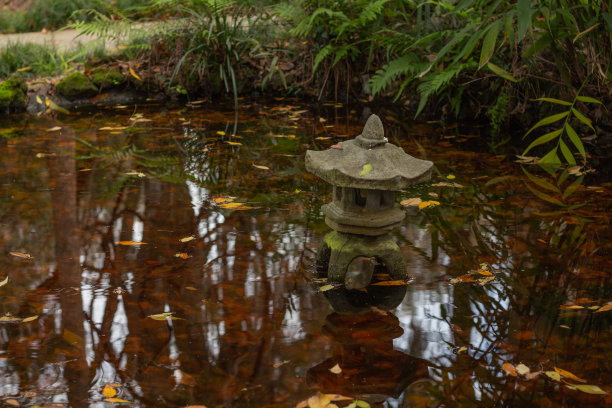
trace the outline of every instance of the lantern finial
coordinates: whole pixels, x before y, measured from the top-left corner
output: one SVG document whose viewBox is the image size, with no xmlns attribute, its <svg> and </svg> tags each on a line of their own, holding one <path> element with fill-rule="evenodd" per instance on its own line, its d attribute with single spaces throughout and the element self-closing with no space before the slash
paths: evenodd
<svg viewBox="0 0 612 408">
<path fill-rule="evenodd" d="M 382 122 L 380 118 L 376 115 L 372 114 L 368 119 L 361 134 L 355 138 L 357 144 L 362 148 L 369 149 L 386 144 L 387 140 L 384 136 L 384 130 Z"/>
</svg>

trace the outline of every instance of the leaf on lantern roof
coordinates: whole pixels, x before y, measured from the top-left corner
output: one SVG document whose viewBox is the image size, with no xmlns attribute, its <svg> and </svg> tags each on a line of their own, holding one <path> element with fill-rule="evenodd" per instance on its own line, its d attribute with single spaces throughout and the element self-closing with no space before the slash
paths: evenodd
<svg viewBox="0 0 612 408">
<path fill-rule="evenodd" d="M 369 174 L 373 169 L 372 165 L 370 164 L 367 164 L 363 165 L 363 167 L 361 173 L 360 171 L 360 176 L 363 176 Z"/>
</svg>

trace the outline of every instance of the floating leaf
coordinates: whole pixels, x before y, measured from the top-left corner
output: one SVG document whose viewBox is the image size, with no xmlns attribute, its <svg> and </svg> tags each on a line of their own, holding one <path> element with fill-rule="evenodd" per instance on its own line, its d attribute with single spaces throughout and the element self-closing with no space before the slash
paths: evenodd
<svg viewBox="0 0 612 408">
<path fill-rule="evenodd" d="M 363 167 L 361 173 L 360 171 L 360 176 L 363 176 L 368 174 L 371 172 L 373 168 L 371 164 L 367 164 L 363 165 Z"/>
<path fill-rule="evenodd" d="M 142 177 L 140 178 L 147 176 L 144 173 L 140 172 L 126 172 L 128 173 L 124 173 L 124 175 L 135 176 Z"/>
<path fill-rule="evenodd" d="M 9 254 L 13 256 L 19 257 L 20 258 L 29 259 L 33 259 L 33 258 L 30 254 L 18 252 L 10 252 Z"/>
<path fill-rule="evenodd" d="M 47 106 L 51 109 L 58 112 L 69 115 L 71 113 L 66 109 L 57 104 L 52 100 L 49 98 L 47 98 L 46 101 Z"/>
<path fill-rule="evenodd" d="M 595 385 L 579 384 L 575 384 L 571 385 L 566 385 L 566 387 L 572 389 L 576 389 L 585 393 L 599 395 L 604 395 L 608 394 L 607 392 L 603 390 L 599 387 Z"/>
<path fill-rule="evenodd" d="M 254 167 L 258 169 L 265 170 L 270 170 L 270 168 L 266 166 L 253 164 L 253 168 Z"/>
<path fill-rule="evenodd" d="M 456 353 L 458 354 L 464 352 L 466 352 L 468 349 L 468 347 L 462 346 L 458 349 L 457 349 Z"/>
<path fill-rule="evenodd" d="M 521 375 L 526 375 L 530 373 L 530 368 L 525 365 L 521 363 L 514 368 L 516 368 L 516 372 Z"/>
<path fill-rule="evenodd" d="M 226 132 L 222 131 L 217 131 L 216 134 L 222 136 L 226 135 Z"/>
<path fill-rule="evenodd" d="M 110 127 L 106 126 L 108 127 L 104 127 L 97 129 L 100 130 L 113 130 L 111 131 L 120 130 L 124 130 L 129 128 L 126 126 L 114 127 Z"/>
<path fill-rule="evenodd" d="M 226 143 L 230 144 L 228 145 L 238 146 L 242 146 L 242 143 L 238 142 L 226 141 Z"/>
<path fill-rule="evenodd" d="M 20 403 L 16 400 L 11 398 L 4 401 L 7 405 L 18 407 L 20 406 Z"/>
<path fill-rule="evenodd" d="M 289 360 L 284 360 L 284 361 L 273 364 L 273 368 L 277 368 L 290 362 Z"/>
<path fill-rule="evenodd" d="M 213 201 L 218 204 L 221 203 L 234 200 L 232 198 L 224 197 L 218 197 L 213 200 Z"/>
<path fill-rule="evenodd" d="M 481 286 L 483 286 L 488 283 L 496 279 L 495 278 L 494 276 L 487 276 L 489 277 L 478 279 L 477 283 L 478 282 Z"/>
<path fill-rule="evenodd" d="M 61 130 L 63 128 L 60 126 L 54 126 L 56 127 L 49 128 L 48 127 L 47 132 L 52 132 Z"/>
<path fill-rule="evenodd" d="M 8 274 L 7 277 L 3 280 L 0 283 L 0 287 L 1 287 L 7 284 L 9 280 Z"/>
<path fill-rule="evenodd" d="M 370 284 L 373 286 L 404 286 L 409 284 L 405 281 L 397 280 L 387 280 L 389 281 L 383 281 Z"/>
<path fill-rule="evenodd" d="M 597 313 L 612 310 L 612 303 L 608 303 L 600 308 L 594 313 Z"/>
<path fill-rule="evenodd" d="M 221 208 L 229 209 L 233 209 L 239 207 L 243 205 L 243 203 L 235 202 L 231 202 L 229 203 L 225 203 L 220 205 Z"/>
<path fill-rule="evenodd" d="M 43 104 L 43 100 L 41 99 L 40 95 L 36 95 L 36 98 L 35 99 L 38 104 Z"/>
<path fill-rule="evenodd" d="M 342 371 L 341 367 L 340 367 L 338 363 L 328 370 L 332 373 L 335 374 L 340 374 Z"/>
<path fill-rule="evenodd" d="M 174 256 L 178 258 L 185 259 L 189 258 L 189 255 L 186 253 L 176 253 Z"/>
<path fill-rule="evenodd" d="M 169 319 L 174 320 L 183 320 L 183 319 L 173 316 L 173 312 L 163 312 L 165 313 L 155 314 L 149 315 L 148 317 L 154 320 L 158 320 L 161 321 Z"/>
<path fill-rule="evenodd" d="M 120 242 L 116 242 L 116 244 L 121 245 L 131 246 L 132 245 L 145 245 L 148 243 L 137 241 L 118 241 Z"/>
<path fill-rule="evenodd" d="M 485 269 L 480 269 L 476 272 L 482 275 L 489 276 L 493 276 L 493 273 Z"/>
<path fill-rule="evenodd" d="M 576 305 L 562 305 L 558 308 L 561 310 L 574 309 L 584 309 L 584 306 Z"/>
<path fill-rule="evenodd" d="M 102 389 L 102 395 L 109 398 L 117 395 L 117 390 L 110 385 L 111 384 L 107 384 L 104 387 L 103 391 Z"/>
<path fill-rule="evenodd" d="M 142 81 L 142 79 L 139 75 L 138 76 L 135 72 L 132 67 L 129 67 L 129 72 L 132 76 L 133 77 L 138 80 Z"/>
<path fill-rule="evenodd" d="M 190 236 L 182 238 L 179 241 L 184 243 L 196 239 L 194 236 Z"/>
<path fill-rule="evenodd" d="M 585 382 L 587 381 L 578 377 L 572 373 L 562 369 L 555 367 L 554 366 L 554 370 L 562 376 L 579 382 Z"/>
<path fill-rule="evenodd" d="M 23 319 L 22 322 L 23 323 L 25 323 L 33 321 L 37 319 L 38 319 L 39 316 L 37 315 L 33 315 L 35 316 L 31 316 Z"/>
<path fill-rule="evenodd" d="M 455 175 L 451 174 L 450 174 L 446 176 L 447 179 L 452 180 L 456 178 Z"/>
<path fill-rule="evenodd" d="M 320 291 L 323 292 L 334 289 L 334 285 L 328 284 L 326 285 L 324 285 L 319 288 Z"/>
<path fill-rule="evenodd" d="M 23 321 L 21 320 L 23 319 L 12 316 L 10 313 L 6 313 L 4 316 L 0 317 L 0 322 L 14 322 Z"/>
<path fill-rule="evenodd" d="M 510 363 L 506 362 L 502 365 L 502 369 L 508 374 L 515 377 L 517 376 L 517 373 L 516 368 Z"/>
<path fill-rule="evenodd" d="M 419 204 L 418 207 L 421 210 L 427 207 L 433 206 L 440 205 L 440 202 L 431 200 L 433 201 L 424 201 Z"/>
<path fill-rule="evenodd" d="M 129 401 L 123 399 L 117 398 L 108 398 L 104 399 L 105 402 L 116 403 L 129 403 Z"/>
<path fill-rule="evenodd" d="M 417 206 L 422 203 L 422 199 L 417 197 L 415 198 L 411 198 L 403 200 L 399 203 L 403 206 Z"/>
<path fill-rule="evenodd" d="M 544 374 L 551 379 L 555 381 L 560 381 L 561 379 L 561 377 L 559 373 L 555 371 L 546 371 Z"/>
</svg>

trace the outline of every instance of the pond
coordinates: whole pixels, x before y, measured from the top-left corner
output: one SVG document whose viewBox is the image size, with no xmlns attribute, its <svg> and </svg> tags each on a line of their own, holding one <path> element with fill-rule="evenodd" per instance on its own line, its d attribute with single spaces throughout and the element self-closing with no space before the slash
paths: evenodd
<svg viewBox="0 0 612 408">
<path fill-rule="evenodd" d="M 11 116 L 0 121 L 0 396 L 6 406 L 279 407 L 324 406 L 326 393 L 340 407 L 356 402 L 363 406 L 408 407 L 597 407 L 612 403 L 612 354 L 611 215 L 612 185 L 606 178 L 577 168 L 547 172 L 533 165 L 517 163 L 512 153 L 491 154 L 478 131 L 435 123 L 415 123 L 384 107 L 377 108 L 389 139 L 413 156 L 435 162 L 432 180 L 403 191 L 398 199 L 408 204 L 430 200 L 429 206 L 405 205 L 407 218 L 393 236 L 404 254 L 411 279 L 407 285 L 371 286 L 362 291 L 328 286 L 314 274 L 317 248 L 328 229 L 320 209 L 330 198 L 332 188 L 304 170 L 305 149 L 321 150 L 359 134 L 371 109 L 329 104 L 318 106 L 287 100 L 244 102 L 236 113 L 229 105 L 195 101 L 184 106 L 122 106 L 64 116 Z"/>
</svg>

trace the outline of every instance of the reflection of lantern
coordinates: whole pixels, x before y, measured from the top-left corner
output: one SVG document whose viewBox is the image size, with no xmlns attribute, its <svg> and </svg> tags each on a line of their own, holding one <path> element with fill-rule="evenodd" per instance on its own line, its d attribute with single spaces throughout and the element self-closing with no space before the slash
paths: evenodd
<svg viewBox="0 0 612 408">
<path fill-rule="evenodd" d="M 307 151 L 306 156 L 306 169 L 334 186 L 332 202 L 323 206 L 326 224 L 335 231 L 325 237 L 319 253 L 319 263 L 328 269 L 329 279 L 337 281 L 344 281 L 354 259 L 361 257 L 379 260 L 386 266 L 393 278 L 402 279 L 407 275 L 398 245 L 386 234 L 399 225 L 406 215 L 395 201 L 394 191 L 399 191 L 413 184 L 429 180 L 433 162 L 417 159 L 405 153 L 400 147 L 387 143 L 381 121 L 377 115 L 371 115 L 366 124 L 361 135 L 352 140 L 342 142 L 334 148 L 323 151 Z"/>
<path fill-rule="evenodd" d="M 343 315 L 336 313 L 329 315 L 323 328 L 324 332 L 332 337 L 334 345 L 334 356 L 309 369 L 307 375 L 307 381 L 322 392 L 349 395 L 361 399 L 366 399 L 371 403 L 379 403 L 390 397 L 397 397 L 409 385 L 421 379 L 429 377 L 427 362 L 394 349 L 392 340 L 403 335 L 398 318 L 389 312 L 379 310 L 353 315 Z M 330 371 L 337 363 L 341 371 L 336 373 Z"/>
</svg>

